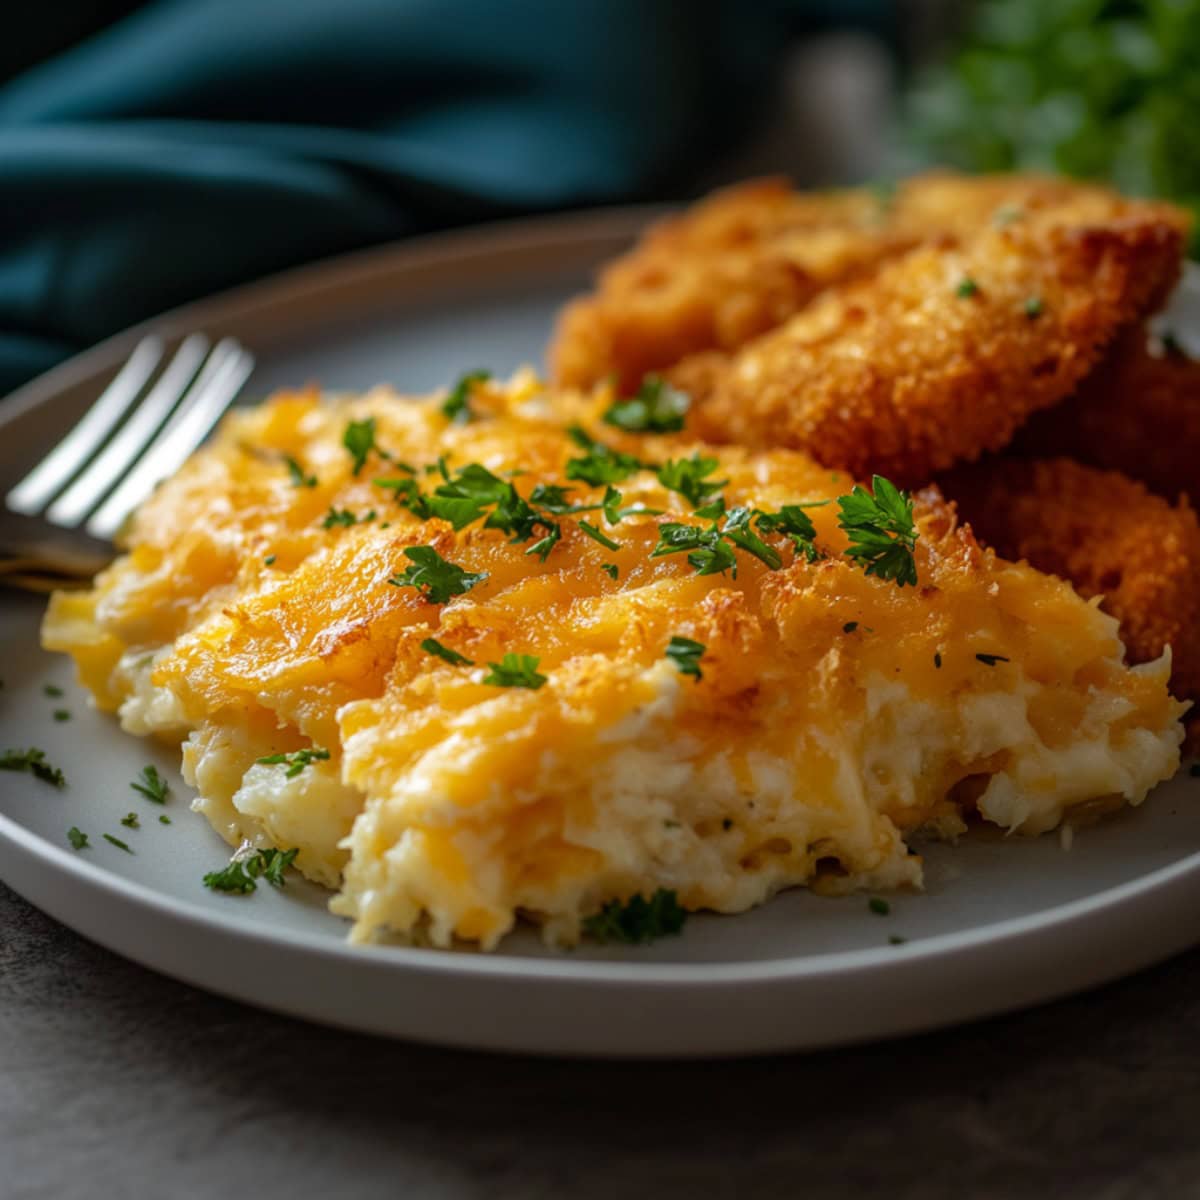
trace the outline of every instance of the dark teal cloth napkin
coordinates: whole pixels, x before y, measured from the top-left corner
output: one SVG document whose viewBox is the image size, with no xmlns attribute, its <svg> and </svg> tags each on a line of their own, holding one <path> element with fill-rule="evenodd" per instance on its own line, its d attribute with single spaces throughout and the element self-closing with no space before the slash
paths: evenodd
<svg viewBox="0 0 1200 1200">
<path fill-rule="evenodd" d="M 158 0 L 0 87 L 0 395 L 70 353 L 162 309 L 293 264 L 408 234 L 491 217 L 663 193 L 743 131 L 770 91 L 772 69 L 796 23 L 796 4 L 767 0 Z"/>
</svg>

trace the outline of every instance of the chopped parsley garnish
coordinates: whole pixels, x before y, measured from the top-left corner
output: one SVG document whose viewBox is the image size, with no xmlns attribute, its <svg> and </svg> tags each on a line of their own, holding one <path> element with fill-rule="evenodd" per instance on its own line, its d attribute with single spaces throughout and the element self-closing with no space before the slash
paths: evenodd
<svg viewBox="0 0 1200 1200">
<path fill-rule="evenodd" d="M 828 505 L 828 500 L 792 505 L 784 505 L 777 513 L 755 510 L 756 522 L 761 532 L 769 534 L 777 532 L 786 535 L 793 543 L 798 553 L 802 553 L 810 564 L 822 556 L 814 544 L 815 528 L 804 509 Z"/>
<path fill-rule="evenodd" d="M 719 463 L 717 459 L 704 457 L 695 452 L 690 459 L 670 460 L 657 469 L 656 475 L 660 483 L 667 489 L 683 496 L 695 509 L 709 501 L 713 495 L 728 483 L 728 479 L 714 480 L 708 478 L 718 469 Z"/>
<path fill-rule="evenodd" d="M 120 849 L 130 854 L 134 853 L 128 844 L 116 837 L 108 833 L 103 833 L 102 837 L 111 844 Z"/>
<path fill-rule="evenodd" d="M 885 916 L 891 913 L 891 907 L 888 901 L 880 897 L 871 897 L 868 901 L 868 905 L 869 911 L 876 915 Z"/>
<path fill-rule="evenodd" d="M 620 550 L 620 543 L 608 537 L 595 526 L 582 518 L 578 523 L 580 529 L 592 539 L 609 550 Z"/>
<path fill-rule="evenodd" d="M 1177 336 L 1171 330 L 1166 330 L 1161 333 L 1159 339 L 1164 355 L 1170 357 L 1186 359 L 1190 357 Z"/>
<path fill-rule="evenodd" d="M 893 946 L 905 944 L 907 939 L 899 935 L 891 934 L 888 939 L 888 943 Z"/>
<path fill-rule="evenodd" d="M 158 818 L 160 824 L 166 825 L 170 825 L 172 823 L 170 818 L 165 814 L 160 814 Z"/>
<path fill-rule="evenodd" d="M 72 716 L 71 711 L 64 709 L 56 709 L 53 713 L 53 719 L 57 722 L 61 723 L 70 720 Z"/>
<path fill-rule="evenodd" d="M 159 774 L 155 766 L 147 765 L 142 770 L 138 779 L 130 784 L 131 788 L 141 794 L 154 803 L 165 804 L 169 789 L 167 783 Z"/>
<path fill-rule="evenodd" d="M 276 554 L 270 554 L 265 557 L 263 561 L 265 566 L 272 566 L 276 561 Z"/>
<path fill-rule="evenodd" d="M 850 494 L 839 498 L 839 526 L 849 535 L 850 544 L 845 554 L 864 566 L 866 574 L 894 581 L 900 586 L 917 583 L 914 549 L 918 534 L 914 528 L 912 499 L 882 476 L 874 475 L 872 482 L 873 495 L 857 484 Z"/>
<path fill-rule="evenodd" d="M 430 654 L 440 658 L 452 665 L 475 665 L 472 660 L 444 645 L 432 637 L 423 640 L 420 644 L 421 648 Z"/>
<path fill-rule="evenodd" d="M 618 579 L 619 571 L 618 565 L 614 563 L 605 563 L 601 565 L 601 569 L 615 581 Z"/>
<path fill-rule="evenodd" d="M 615 403 L 604 413 L 603 421 L 629 432 L 676 432 L 684 429 L 685 417 L 691 402 L 687 393 L 678 390 L 656 375 L 646 375 L 635 396 Z"/>
<path fill-rule="evenodd" d="M 1025 315 L 1032 320 L 1042 315 L 1046 309 L 1043 300 L 1039 297 L 1035 296 L 1031 296 L 1024 301 L 1023 310 Z"/>
<path fill-rule="evenodd" d="M 778 552 L 759 538 L 750 527 L 750 522 L 755 513 L 746 507 L 739 507 L 730 511 L 721 530 L 722 536 L 739 548 L 757 558 L 772 570 L 777 570 L 783 564 Z"/>
<path fill-rule="evenodd" d="M 934 664 L 936 669 L 941 669 L 943 661 L 942 656 L 939 651 L 934 653 Z"/>
<path fill-rule="evenodd" d="M 413 564 L 387 582 L 398 587 L 412 587 L 418 590 L 427 602 L 437 604 L 447 603 L 452 597 L 464 594 L 488 577 L 486 572 L 472 573 L 445 559 L 433 547 L 427 546 L 406 547 L 403 553 Z"/>
<path fill-rule="evenodd" d="M 647 466 L 635 457 L 613 449 L 593 439 L 577 425 L 567 430 L 573 440 L 587 452 L 584 456 L 568 459 L 565 470 L 567 479 L 577 479 L 594 486 L 617 484 Z"/>
<path fill-rule="evenodd" d="M 548 677 L 537 672 L 540 658 L 536 656 L 510 653 L 505 653 L 499 663 L 489 662 L 489 671 L 484 677 L 481 683 L 503 687 L 516 687 L 537 690 L 547 682 Z"/>
<path fill-rule="evenodd" d="M 706 649 L 705 645 L 695 640 L 680 636 L 672 636 L 665 650 L 666 657 L 672 660 L 681 674 L 694 677 L 697 682 L 703 677 L 699 663 Z"/>
<path fill-rule="evenodd" d="M 136 812 L 129 812 L 126 816 L 122 818 L 120 822 L 122 826 L 135 829 L 140 828 L 140 821 Z"/>
<path fill-rule="evenodd" d="M 858 628 L 859 623 L 856 621 L 851 621 L 843 624 L 843 632 L 849 634 L 855 632 Z"/>
<path fill-rule="evenodd" d="M 318 482 L 315 475 L 306 474 L 301 465 L 292 457 L 286 456 L 284 461 L 289 473 L 292 485 L 296 487 L 315 488 Z"/>
<path fill-rule="evenodd" d="M 241 858 L 235 858 L 222 870 L 205 874 L 202 879 L 203 885 L 213 890 L 235 893 L 248 894 L 256 891 L 256 880 L 261 877 L 276 887 L 283 887 L 286 881 L 283 874 L 299 853 L 298 847 L 285 851 L 268 847 Z"/>
<path fill-rule="evenodd" d="M 375 520 L 377 515 L 373 508 L 361 517 L 357 516 L 349 510 L 343 509 L 337 509 L 331 506 L 322 522 L 322 527 L 327 530 L 337 526 L 344 527 L 350 527 L 360 523 L 369 523 Z"/>
<path fill-rule="evenodd" d="M 81 850 L 90 846 L 88 835 L 84 833 L 74 826 L 67 830 L 67 837 L 73 849 L 77 851 Z"/>
<path fill-rule="evenodd" d="M 421 520 L 428 519 L 431 514 L 425 497 L 421 491 L 417 479 L 410 477 L 401 478 L 376 478 L 371 481 L 374 485 L 394 492 L 397 503 L 406 508 Z"/>
<path fill-rule="evenodd" d="M 326 761 L 330 759 L 330 752 L 326 749 L 311 747 L 292 752 L 275 754 L 257 759 L 255 762 L 266 765 L 284 765 L 288 768 L 284 777 L 288 779 L 294 778 L 315 761 Z"/>
<path fill-rule="evenodd" d="M 980 662 L 989 666 L 994 666 L 1000 662 L 1011 662 L 1009 658 L 999 654 L 981 653 L 976 653 L 975 658 Z"/>
<path fill-rule="evenodd" d="M 599 912 L 585 919 L 583 923 L 585 931 L 600 942 L 646 943 L 663 936 L 678 934 L 682 929 L 687 917 L 686 911 L 679 905 L 675 891 L 659 888 L 649 900 L 637 893 L 624 902 L 614 900 L 606 903 Z"/>
<path fill-rule="evenodd" d="M 975 280 L 968 276 L 964 276 L 956 286 L 955 293 L 959 298 L 970 298 L 980 290 Z"/>
<path fill-rule="evenodd" d="M 61 698 L 64 694 L 63 689 L 53 684 L 46 684 L 43 688 L 44 694 L 50 698 Z"/>
<path fill-rule="evenodd" d="M 363 420 L 349 422 L 343 434 L 342 443 L 353 459 L 352 474 L 357 477 L 365 464 L 372 450 L 377 449 L 375 440 L 376 422 L 374 417 L 368 417 Z"/>
<path fill-rule="evenodd" d="M 461 376 L 447 395 L 441 406 L 442 413 L 450 420 L 460 424 L 468 422 L 472 418 L 469 402 L 472 387 L 475 383 L 485 381 L 491 378 L 491 372 L 485 369 L 477 369 L 466 373 Z"/>
<path fill-rule="evenodd" d="M 621 507 L 623 497 L 620 491 L 610 485 L 606 489 L 601 506 L 606 520 L 610 525 L 619 524 L 623 519 L 629 516 L 648 516 L 661 515 L 662 510 L 650 509 L 639 503 L 626 507 Z"/>
<path fill-rule="evenodd" d="M 595 511 L 603 506 L 598 504 L 583 505 L 570 503 L 567 496 L 572 489 L 550 484 L 536 484 L 529 497 L 530 504 L 556 515 Z"/>
<path fill-rule="evenodd" d="M 720 531 L 714 526 L 710 529 L 684 523 L 665 523 L 659 526 L 659 540 L 650 557 L 657 557 L 676 553 L 687 552 L 687 560 L 699 575 L 719 574 L 731 569 L 736 579 L 737 564 L 733 549 L 722 539 Z"/>
<path fill-rule="evenodd" d="M 0 753 L 0 770 L 26 772 L 38 779 L 59 788 L 66 786 L 66 780 L 62 771 L 48 763 L 44 751 L 36 748 L 25 750 L 11 749 Z"/>
</svg>

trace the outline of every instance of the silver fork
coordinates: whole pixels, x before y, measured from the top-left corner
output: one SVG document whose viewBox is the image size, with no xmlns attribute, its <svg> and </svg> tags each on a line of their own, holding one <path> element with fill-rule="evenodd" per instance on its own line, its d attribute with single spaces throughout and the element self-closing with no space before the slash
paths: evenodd
<svg viewBox="0 0 1200 1200">
<path fill-rule="evenodd" d="M 89 575 L 113 558 L 112 540 L 128 514 L 149 495 L 158 482 L 175 472 L 201 443 L 237 395 L 255 366 L 253 356 L 230 337 L 211 347 L 208 338 L 196 332 L 185 338 L 164 367 L 164 340 L 154 335 L 145 338 L 77 424 L 6 496 L 6 509 L 0 513 L 0 551 L 11 565 L 69 575 Z"/>
</svg>

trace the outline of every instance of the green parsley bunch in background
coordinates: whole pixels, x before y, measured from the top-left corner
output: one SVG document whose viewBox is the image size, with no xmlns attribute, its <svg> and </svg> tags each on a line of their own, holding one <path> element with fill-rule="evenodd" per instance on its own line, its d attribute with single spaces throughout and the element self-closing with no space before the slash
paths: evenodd
<svg viewBox="0 0 1200 1200">
<path fill-rule="evenodd" d="M 1172 199 L 1200 214 L 1200 0 L 984 0 L 974 8 L 965 42 L 951 60 L 916 82 L 906 104 L 906 131 L 921 160 L 981 171 L 1040 169 L 1111 182 L 1127 193 Z M 1200 237 L 1193 235 L 1192 254 L 1200 254 Z"/>
</svg>

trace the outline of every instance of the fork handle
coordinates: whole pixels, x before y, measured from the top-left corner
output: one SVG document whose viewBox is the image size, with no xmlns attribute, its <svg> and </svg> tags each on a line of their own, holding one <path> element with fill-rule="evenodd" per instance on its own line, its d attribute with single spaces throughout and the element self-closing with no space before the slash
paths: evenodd
<svg viewBox="0 0 1200 1200">
<path fill-rule="evenodd" d="M 60 530 L 39 519 L 0 509 L 0 577 L 7 573 L 2 559 L 17 560 L 23 570 L 62 575 L 71 578 L 89 577 L 110 563 L 116 554 L 110 543 L 94 538 L 82 531 Z"/>
</svg>

